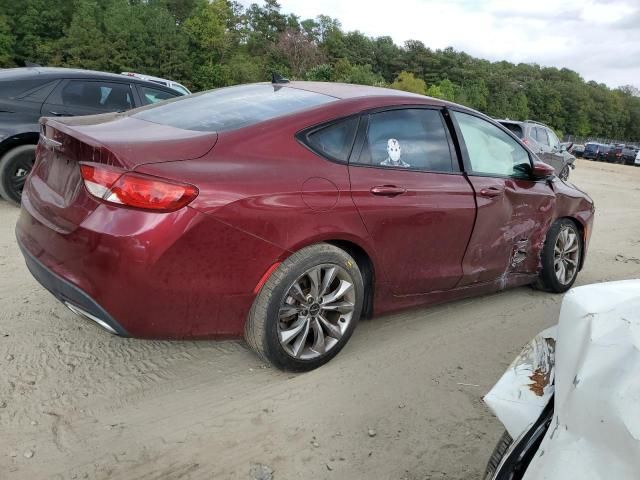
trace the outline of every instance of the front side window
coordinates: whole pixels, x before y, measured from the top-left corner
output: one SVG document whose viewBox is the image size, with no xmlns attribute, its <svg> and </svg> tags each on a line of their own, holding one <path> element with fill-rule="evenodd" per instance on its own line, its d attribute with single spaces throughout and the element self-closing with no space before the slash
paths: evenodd
<svg viewBox="0 0 640 480">
<path fill-rule="evenodd" d="M 178 93 L 174 94 L 166 91 L 144 86 L 140 86 L 140 90 L 143 104 L 148 105 L 157 103 L 161 101 L 177 97 Z"/>
<path fill-rule="evenodd" d="M 548 136 L 545 128 L 537 127 L 535 129 L 535 136 L 538 143 L 542 145 L 550 145 Z"/>
<path fill-rule="evenodd" d="M 458 123 L 468 155 L 472 172 L 478 174 L 493 176 L 511 176 L 523 178 L 528 178 L 528 173 L 531 165 L 528 153 L 516 140 L 500 129 L 487 121 L 472 115 L 458 112 L 453 113 Z"/>
<path fill-rule="evenodd" d="M 545 129 L 547 133 L 549 141 L 549 145 L 553 148 L 558 148 L 560 144 L 560 142 L 558 138 L 555 133 L 551 130 L 549 129 Z"/>
<path fill-rule="evenodd" d="M 440 111 L 428 109 L 399 109 L 369 115 L 366 136 L 361 154 L 355 163 L 372 166 L 418 170 L 441 172 L 453 172 L 452 156 L 446 128 Z"/>
<path fill-rule="evenodd" d="M 131 90 L 128 84 L 110 83 L 90 81 L 72 80 L 65 85 L 61 92 L 61 99 L 62 105 L 73 107 L 84 107 L 107 112 L 120 111 L 124 111 L 133 108 Z"/>
</svg>

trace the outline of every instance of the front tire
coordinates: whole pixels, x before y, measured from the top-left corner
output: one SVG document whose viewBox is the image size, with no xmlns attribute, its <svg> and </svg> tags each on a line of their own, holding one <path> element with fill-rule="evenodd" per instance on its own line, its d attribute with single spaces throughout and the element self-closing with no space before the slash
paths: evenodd
<svg viewBox="0 0 640 480">
<path fill-rule="evenodd" d="M 498 469 L 503 458 L 511 446 L 514 441 L 507 431 L 504 431 L 503 435 L 501 436 L 494 449 L 488 462 L 483 479 L 484 480 L 491 480 Z"/>
<path fill-rule="evenodd" d="M 303 248 L 284 261 L 271 275 L 261 289 L 253 304 L 245 326 L 245 338 L 248 344 L 265 360 L 282 370 L 297 371 L 307 371 L 317 368 L 332 359 L 344 347 L 354 330 L 362 311 L 364 292 L 362 275 L 355 260 L 344 251 L 332 245 L 322 243 Z"/>
<path fill-rule="evenodd" d="M 569 165 L 565 165 L 560 172 L 558 176 L 559 176 L 560 179 L 564 181 L 568 180 L 570 172 L 570 167 Z"/>
<path fill-rule="evenodd" d="M 539 275 L 539 279 L 536 285 L 544 290 L 556 293 L 566 292 L 575 282 L 581 263 L 583 251 L 582 237 L 578 228 L 574 222 L 565 218 L 557 221 L 550 227 L 541 255 L 542 270 Z"/>
<path fill-rule="evenodd" d="M 22 145 L 9 150 L 0 160 L 0 195 L 6 200 L 14 205 L 19 206 L 22 192 L 27 176 L 32 169 L 35 158 L 36 145 Z"/>
</svg>

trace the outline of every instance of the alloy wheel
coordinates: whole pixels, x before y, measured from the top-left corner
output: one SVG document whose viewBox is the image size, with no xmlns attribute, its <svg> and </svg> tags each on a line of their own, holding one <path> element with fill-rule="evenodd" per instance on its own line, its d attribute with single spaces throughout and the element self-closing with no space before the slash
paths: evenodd
<svg viewBox="0 0 640 480">
<path fill-rule="evenodd" d="M 16 159 L 11 170 L 11 175 L 9 179 L 9 186 L 15 195 L 16 198 L 20 198 L 23 189 L 28 175 L 33 167 L 34 160 L 31 152 L 24 152 Z"/>
<path fill-rule="evenodd" d="M 577 232 L 571 226 L 564 225 L 560 231 L 556 240 L 554 251 L 554 267 L 556 278 L 561 284 L 566 285 L 572 281 L 577 273 L 580 255 L 580 245 Z"/>
<path fill-rule="evenodd" d="M 278 326 L 278 338 L 283 349 L 293 358 L 307 360 L 318 358 L 334 348 L 347 330 L 352 320 L 356 303 L 356 295 L 353 279 L 346 270 L 336 264 L 322 264 L 309 269 L 293 283 L 283 298 L 279 311 Z"/>
</svg>

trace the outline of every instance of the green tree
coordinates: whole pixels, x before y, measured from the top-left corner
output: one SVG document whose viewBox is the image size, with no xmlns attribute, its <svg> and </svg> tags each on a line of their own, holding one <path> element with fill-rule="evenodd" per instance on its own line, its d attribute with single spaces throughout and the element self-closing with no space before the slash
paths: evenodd
<svg viewBox="0 0 640 480">
<path fill-rule="evenodd" d="M 389 87 L 399 90 L 425 95 L 427 91 L 426 84 L 421 78 L 416 78 L 414 74 L 403 70 Z"/>
<path fill-rule="evenodd" d="M 15 39 L 11 32 L 7 17 L 4 15 L 0 15 L 0 67 L 8 67 L 13 65 L 13 59 Z"/>
<path fill-rule="evenodd" d="M 75 13 L 73 15 L 65 36 L 61 39 L 60 50 L 63 66 L 100 70 L 106 63 L 106 57 L 104 37 L 101 27 L 102 19 L 102 12 L 96 0 L 77 0 Z"/>
</svg>

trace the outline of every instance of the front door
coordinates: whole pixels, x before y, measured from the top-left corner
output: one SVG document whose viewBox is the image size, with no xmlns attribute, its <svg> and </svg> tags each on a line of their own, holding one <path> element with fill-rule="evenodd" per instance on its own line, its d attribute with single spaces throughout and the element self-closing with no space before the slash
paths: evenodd
<svg viewBox="0 0 640 480">
<path fill-rule="evenodd" d="M 459 286 L 498 280 L 510 273 L 535 273 L 539 267 L 539 256 L 550 222 L 555 199 L 554 192 L 546 181 L 534 181 L 530 176 L 531 162 L 528 151 L 515 139 L 498 127 L 482 118 L 468 113 L 451 112 L 456 123 L 468 177 L 474 189 L 478 208 L 475 227 L 463 261 L 464 276 Z"/>
<path fill-rule="evenodd" d="M 462 276 L 462 259 L 473 228 L 475 206 L 473 190 L 461 171 L 440 109 L 402 108 L 365 115 L 349 166 L 352 198 L 372 239 L 383 269 L 381 277 L 396 295 L 417 294 L 454 288 Z"/>
</svg>

